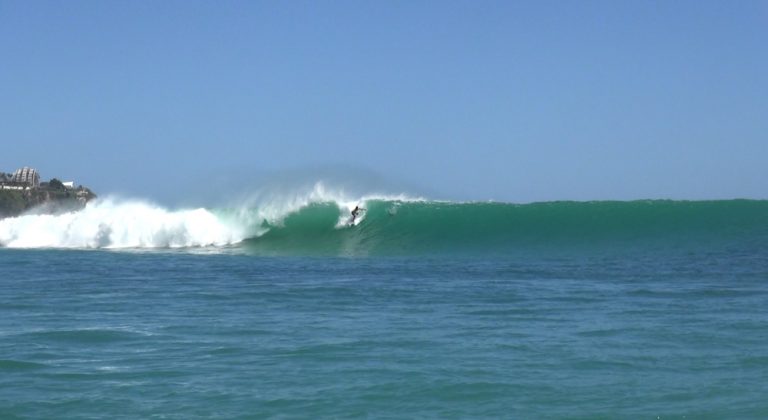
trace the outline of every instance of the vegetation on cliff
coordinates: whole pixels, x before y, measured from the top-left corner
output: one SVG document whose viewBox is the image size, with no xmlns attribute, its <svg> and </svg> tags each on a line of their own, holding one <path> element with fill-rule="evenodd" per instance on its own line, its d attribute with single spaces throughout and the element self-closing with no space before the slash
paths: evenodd
<svg viewBox="0 0 768 420">
<path fill-rule="evenodd" d="M 37 213 L 55 213 L 82 209 L 88 201 L 97 197 L 89 188 L 81 186 L 77 188 L 65 188 L 61 182 L 55 183 L 53 179 L 47 186 L 23 190 L 0 190 L 0 218 L 14 217 L 26 212 Z"/>
<path fill-rule="evenodd" d="M 9 217 L 17 215 L 24 211 L 28 207 L 22 191 L 8 190 L 0 190 L 0 218 Z"/>
</svg>

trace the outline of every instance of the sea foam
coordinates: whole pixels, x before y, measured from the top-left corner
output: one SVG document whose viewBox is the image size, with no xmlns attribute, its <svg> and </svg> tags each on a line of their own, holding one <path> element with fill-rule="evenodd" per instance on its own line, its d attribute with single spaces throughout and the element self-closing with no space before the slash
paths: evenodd
<svg viewBox="0 0 768 420">
<path fill-rule="evenodd" d="M 119 248 L 188 247 L 231 244 L 243 240 L 247 229 L 236 223 L 228 223 L 204 208 L 173 211 L 145 202 L 129 200 L 107 199 L 92 201 L 81 211 L 52 215 L 28 215 L 0 220 L 0 244 L 7 247 L 22 248 Z"/>
</svg>

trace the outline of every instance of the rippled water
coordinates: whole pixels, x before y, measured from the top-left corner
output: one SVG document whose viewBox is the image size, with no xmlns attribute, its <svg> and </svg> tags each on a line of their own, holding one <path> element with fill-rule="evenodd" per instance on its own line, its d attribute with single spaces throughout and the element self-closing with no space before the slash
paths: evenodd
<svg viewBox="0 0 768 420">
<path fill-rule="evenodd" d="M 764 250 L 657 254 L 559 256 L 378 258 L 269 258 L 243 254 L 238 250 L 209 252 L 173 251 L 122 252 L 0 249 L 0 418 L 96 418 L 321 417 L 447 417 L 766 418 L 768 414 L 768 257 Z"/>
</svg>

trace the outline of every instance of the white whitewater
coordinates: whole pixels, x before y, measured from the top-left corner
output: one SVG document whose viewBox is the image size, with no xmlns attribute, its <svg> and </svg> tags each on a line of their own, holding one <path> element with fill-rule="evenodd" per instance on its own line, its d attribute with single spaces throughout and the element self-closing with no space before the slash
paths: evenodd
<svg viewBox="0 0 768 420">
<path fill-rule="evenodd" d="M 136 201 L 121 202 L 113 199 L 93 201 L 80 211 L 56 215 L 24 215 L 19 217 L 0 220 L 0 244 L 7 247 L 20 248 L 153 248 L 161 247 L 172 248 L 233 244 L 244 239 L 245 229 L 235 224 L 227 224 L 206 209 L 172 211 L 147 203 Z"/>
</svg>

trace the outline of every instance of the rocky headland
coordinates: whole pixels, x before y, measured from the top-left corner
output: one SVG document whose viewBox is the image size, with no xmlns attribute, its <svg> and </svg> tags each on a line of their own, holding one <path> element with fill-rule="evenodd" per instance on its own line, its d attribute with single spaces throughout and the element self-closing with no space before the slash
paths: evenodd
<svg viewBox="0 0 768 420">
<path fill-rule="evenodd" d="M 0 218 L 15 217 L 25 213 L 38 214 L 50 214 L 78 210 L 84 208 L 86 203 L 96 198 L 96 194 L 88 188 L 82 185 L 75 187 L 73 182 L 62 182 L 55 178 L 47 182 L 39 182 L 39 176 L 34 169 L 22 168 L 12 174 L 0 172 Z"/>
</svg>

